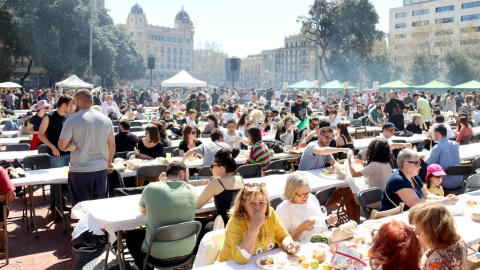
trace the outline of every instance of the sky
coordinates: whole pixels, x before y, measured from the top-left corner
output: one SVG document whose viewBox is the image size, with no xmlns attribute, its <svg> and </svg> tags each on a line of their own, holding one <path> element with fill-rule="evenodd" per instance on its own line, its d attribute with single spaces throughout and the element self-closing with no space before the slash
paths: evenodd
<svg viewBox="0 0 480 270">
<path fill-rule="evenodd" d="M 221 45 L 223 50 L 230 57 L 234 56 L 243 58 L 251 54 L 257 54 L 263 50 L 274 49 L 283 47 L 285 37 L 299 33 L 301 24 L 296 22 L 298 16 L 307 15 L 313 0 L 138 0 L 138 3 L 143 9 L 149 24 L 169 27 L 173 27 L 176 14 L 183 8 L 189 15 L 195 27 L 195 45 L 200 42 L 213 41 Z M 115 23 L 125 24 L 131 7 L 136 4 L 137 0 L 105 0 L 105 6 Z M 402 6 L 402 0 L 371 0 L 375 7 L 380 18 L 377 28 L 388 33 L 389 23 L 389 9 Z"/>
</svg>

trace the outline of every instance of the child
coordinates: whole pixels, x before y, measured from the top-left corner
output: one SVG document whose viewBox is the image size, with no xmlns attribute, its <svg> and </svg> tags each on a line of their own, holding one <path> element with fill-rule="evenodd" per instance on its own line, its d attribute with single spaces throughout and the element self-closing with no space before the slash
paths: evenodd
<svg viewBox="0 0 480 270">
<path fill-rule="evenodd" d="M 437 164 L 432 164 L 427 167 L 426 183 L 428 192 L 439 196 L 444 197 L 444 191 L 441 185 L 440 185 L 443 179 L 443 178 L 446 174 L 443 170 L 441 166 Z"/>
</svg>

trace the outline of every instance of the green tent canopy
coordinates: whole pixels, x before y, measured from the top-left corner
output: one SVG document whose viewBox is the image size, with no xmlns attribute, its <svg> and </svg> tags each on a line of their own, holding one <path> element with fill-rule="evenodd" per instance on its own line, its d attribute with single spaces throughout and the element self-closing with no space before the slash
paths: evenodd
<svg viewBox="0 0 480 270">
<path fill-rule="evenodd" d="M 335 81 L 328 82 L 324 84 L 323 84 L 319 87 L 324 90 L 329 89 L 344 89 L 344 84 L 337 80 L 333 80 Z M 356 88 L 352 86 L 349 86 L 350 91 L 351 90 L 355 90 Z"/>
<path fill-rule="evenodd" d="M 443 90 L 452 88 L 452 86 L 451 85 L 438 81 L 434 80 L 426 84 L 417 86 L 413 86 L 412 88 L 417 89 L 421 89 L 436 90 Z"/>
<path fill-rule="evenodd" d="M 476 81 L 477 80 L 473 80 L 459 85 L 457 85 L 451 88 L 457 89 L 464 90 L 469 90 L 476 89 L 480 90 L 480 82 Z"/>
<path fill-rule="evenodd" d="M 394 81 L 383 84 L 379 86 L 379 90 L 410 90 L 411 88 L 412 87 L 399 80 L 395 81 Z"/>
<path fill-rule="evenodd" d="M 302 80 L 304 81 L 297 82 L 293 84 L 288 86 L 289 89 L 296 88 L 314 88 L 313 86 L 313 82 L 308 80 Z"/>
</svg>

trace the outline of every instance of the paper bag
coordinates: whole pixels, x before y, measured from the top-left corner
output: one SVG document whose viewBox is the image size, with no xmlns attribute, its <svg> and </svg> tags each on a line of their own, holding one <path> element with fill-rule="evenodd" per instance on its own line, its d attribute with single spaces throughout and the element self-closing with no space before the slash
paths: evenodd
<svg viewBox="0 0 480 270">
<path fill-rule="evenodd" d="M 336 245 L 332 248 L 334 251 L 334 256 L 332 257 L 331 266 L 338 269 L 351 270 L 360 270 L 367 266 L 363 259 L 361 254 L 349 248 L 344 245 Z"/>
</svg>

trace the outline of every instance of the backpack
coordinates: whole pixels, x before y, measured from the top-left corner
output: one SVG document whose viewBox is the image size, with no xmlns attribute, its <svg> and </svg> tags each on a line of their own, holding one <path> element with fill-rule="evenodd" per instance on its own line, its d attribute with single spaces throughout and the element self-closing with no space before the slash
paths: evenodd
<svg viewBox="0 0 480 270">
<path fill-rule="evenodd" d="M 266 144 L 268 148 L 273 150 L 275 154 L 276 153 L 283 153 L 284 149 L 283 150 L 284 145 L 283 142 L 282 142 L 278 140 L 273 140 L 274 139 L 270 140 L 262 140 L 262 142 Z"/>
</svg>

